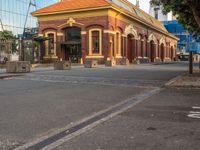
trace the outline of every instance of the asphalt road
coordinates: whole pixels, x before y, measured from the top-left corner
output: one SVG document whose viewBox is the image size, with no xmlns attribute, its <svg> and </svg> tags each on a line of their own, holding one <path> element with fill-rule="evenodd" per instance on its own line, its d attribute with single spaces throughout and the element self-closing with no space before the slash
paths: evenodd
<svg viewBox="0 0 200 150">
<path fill-rule="evenodd" d="M 94 128 L 88 132 L 70 140 L 53 150 L 199 150 L 200 146 L 200 118 L 189 118 L 188 115 L 196 112 L 200 112 L 200 102 L 199 99 L 200 94 L 200 90 L 176 89 L 166 89 L 159 93 L 160 94 L 155 95 L 134 107 Z M 194 106 L 199 108 L 199 109 L 193 109 Z M 200 117 L 200 114 L 197 115 Z"/>
<path fill-rule="evenodd" d="M 62 128 L 75 124 L 79 121 L 83 120 L 115 105 L 123 102 L 132 97 L 146 93 L 156 88 L 163 87 L 166 82 L 187 70 L 187 64 L 183 63 L 174 63 L 176 64 L 155 65 L 147 64 L 141 65 L 119 66 L 112 68 L 108 68 L 101 66 L 94 69 L 86 69 L 78 66 L 69 71 L 55 71 L 51 68 L 44 68 L 36 69 L 22 77 L 18 77 L 6 80 L 0 80 L 0 149 L 6 150 L 13 149 L 41 138 L 50 136 L 54 132 L 58 131 Z M 71 147 L 67 144 L 60 147 L 62 149 L 76 149 L 80 148 L 76 142 L 74 142 L 75 147 Z M 115 124 L 123 124 L 123 118 L 120 122 L 120 116 L 115 117 L 114 120 L 119 119 Z M 96 147 L 87 147 L 87 145 L 82 149 L 96 149 Z M 89 142 L 95 144 L 88 138 L 85 144 Z M 98 136 L 98 130 L 97 134 L 90 136 L 103 137 L 104 136 Z M 104 149 L 109 149 L 109 147 L 107 148 L 103 143 Z M 104 132 L 113 130 L 109 129 L 104 131 Z M 133 109 L 137 108 L 137 104 Z M 119 127 L 113 124 L 117 128 Z M 116 135 L 120 135 L 117 132 Z"/>
</svg>

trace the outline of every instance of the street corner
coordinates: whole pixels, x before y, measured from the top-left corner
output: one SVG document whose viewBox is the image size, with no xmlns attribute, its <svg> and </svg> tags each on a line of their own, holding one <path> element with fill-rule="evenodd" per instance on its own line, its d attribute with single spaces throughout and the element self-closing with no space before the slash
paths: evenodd
<svg viewBox="0 0 200 150">
<path fill-rule="evenodd" d="M 168 82 L 165 85 L 165 86 L 171 88 L 169 87 L 174 88 L 195 88 L 199 89 L 200 87 L 200 71 L 196 71 L 192 74 L 185 73 L 176 77 L 172 79 Z"/>
</svg>

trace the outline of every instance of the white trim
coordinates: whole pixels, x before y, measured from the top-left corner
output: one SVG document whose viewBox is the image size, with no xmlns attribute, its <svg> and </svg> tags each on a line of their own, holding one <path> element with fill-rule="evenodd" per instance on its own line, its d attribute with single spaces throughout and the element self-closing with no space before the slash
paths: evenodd
<svg viewBox="0 0 200 150">
<path fill-rule="evenodd" d="M 100 55 L 90 55 L 86 56 L 86 58 L 104 58 L 104 56 Z"/>
<path fill-rule="evenodd" d="M 157 40 L 154 34 L 152 33 L 151 33 L 148 38 L 148 39 L 147 43 L 148 42 L 154 41 L 154 44 L 157 44 Z"/>
<path fill-rule="evenodd" d="M 137 38 L 138 40 L 138 35 L 137 30 L 134 28 L 133 24 L 131 24 L 127 26 L 126 27 L 124 32 L 127 37 L 129 34 L 132 34 L 136 40 Z"/>
<path fill-rule="evenodd" d="M 58 36 L 62 36 L 65 35 L 61 32 L 58 32 L 57 35 Z"/>
<path fill-rule="evenodd" d="M 115 59 L 116 58 L 124 58 L 120 55 L 116 55 Z"/>
<path fill-rule="evenodd" d="M 49 58 L 55 59 L 59 57 L 54 55 L 50 56 L 49 55 L 47 56 L 42 57 L 45 59 L 51 59 Z"/>
<path fill-rule="evenodd" d="M 103 32 L 105 33 L 116 34 L 116 32 L 111 30 L 104 30 Z"/>
<path fill-rule="evenodd" d="M 88 33 L 85 31 L 81 31 L 81 35 L 84 35 Z"/>
<path fill-rule="evenodd" d="M 115 36 L 115 43 L 116 57 L 117 55 L 120 56 L 122 55 L 122 51 L 120 50 L 122 50 L 121 43 L 121 32 L 117 30 Z M 117 33 L 119 35 L 118 44 L 117 41 Z M 118 46 L 118 50 L 117 48 Z"/>
<path fill-rule="evenodd" d="M 45 37 L 48 37 L 48 34 L 53 34 L 54 36 L 54 54 L 50 57 L 55 56 L 56 56 L 56 42 L 57 40 L 56 35 L 56 31 L 47 31 L 49 32 L 45 32 Z M 49 42 L 48 40 L 46 41 L 45 42 L 45 56 L 49 56 L 48 52 L 49 44 L 48 46 Z"/>
<path fill-rule="evenodd" d="M 162 37 L 159 41 L 159 45 L 164 44 L 165 47 L 166 45 L 166 41 L 164 37 Z"/>
</svg>

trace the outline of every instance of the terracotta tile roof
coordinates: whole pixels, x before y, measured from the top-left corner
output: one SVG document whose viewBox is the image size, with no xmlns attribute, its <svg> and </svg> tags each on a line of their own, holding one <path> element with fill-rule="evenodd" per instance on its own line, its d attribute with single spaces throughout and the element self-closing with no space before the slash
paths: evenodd
<svg viewBox="0 0 200 150">
<path fill-rule="evenodd" d="M 65 0 L 61 2 L 59 2 L 54 4 L 43 8 L 33 12 L 32 15 L 35 15 L 45 13 L 50 13 L 63 11 L 72 10 L 80 9 L 93 8 L 98 7 L 109 6 L 110 4 L 105 0 Z"/>
<path fill-rule="evenodd" d="M 116 8 L 119 8 L 126 13 L 139 19 L 145 22 L 151 26 L 153 26 L 160 29 L 165 32 L 168 32 L 162 23 L 142 10 L 126 0 L 65 0 L 61 2 L 59 2 L 54 4 L 38 10 L 32 13 L 33 16 L 36 16 L 42 14 L 59 12 L 66 11 L 83 9 L 92 8 L 103 7 L 108 6 L 112 6 Z M 115 2 L 117 1 L 121 3 L 119 3 Z"/>
</svg>

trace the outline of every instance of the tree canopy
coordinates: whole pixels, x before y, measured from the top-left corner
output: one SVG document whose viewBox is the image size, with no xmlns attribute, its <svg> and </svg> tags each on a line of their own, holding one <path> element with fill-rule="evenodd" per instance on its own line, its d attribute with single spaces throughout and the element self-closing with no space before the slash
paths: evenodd
<svg viewBox="0 0 200 150">
<path fill-rule="evenodd" d="M 185 28 L 186 29 L 192 34 L 197 37 L 200 38 L 200 0 L 151 0 L 151 4 L 155 6 L 156 5 L 162 5 L 164 9 L 163 12 L 165 14 L 172 11 L 173 15 L 177 17 L 177 19 Z"/>
<path fill-rule="evenodd" d="M 11 31 L 5 30 L 4 31 L 0 31 L 0 39 L 5 40 L 14 39 L 15 37 Z"/>
</svg>

